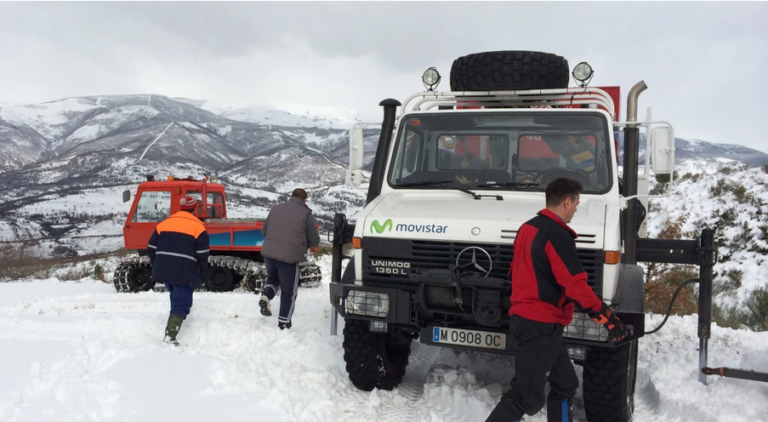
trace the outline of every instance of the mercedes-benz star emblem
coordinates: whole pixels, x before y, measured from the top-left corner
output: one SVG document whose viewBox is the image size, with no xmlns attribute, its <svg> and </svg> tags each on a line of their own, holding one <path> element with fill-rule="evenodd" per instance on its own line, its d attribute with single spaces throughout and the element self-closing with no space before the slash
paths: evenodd
<svg viewBox="0 0 768 422">
<path fill-rule="evenodd" d="M 460 260 L 465 253 L 469 254 L 471 250 L 471 259 L 470 264 L 472 264 L 472 268 L 480 272 L 484 273 L 484 277 L 487 277 L 490 273 L 492 269 L 492 259 L 489 253 L 484 249 L 479 247 L 471 246 L 473 247 L 468 247 L 459 252 L 456 259 L 456 267 L 461 266 Z M 478 263 L 477 256 L 478 251 L 482 252 L 487 257 L 488 261 L 487 268 L 482 265 Z M 482 260 L 482 254 L 481 257 Z"/>
</svg>

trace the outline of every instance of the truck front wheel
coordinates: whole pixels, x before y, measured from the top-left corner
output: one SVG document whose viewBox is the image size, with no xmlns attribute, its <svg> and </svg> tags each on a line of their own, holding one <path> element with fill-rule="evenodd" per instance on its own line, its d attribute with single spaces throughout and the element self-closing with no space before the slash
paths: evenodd
<svg viewBox="0 0 768 422">
<path fill-rule="evenodd" d="M 392 390 L 401 382 L 405 372 L 410 352 L 411 342 L 403 343 L 397 340 L 396 336 L 390 333 L 370 333 L 368 321 L 346 319 L 343 332 L 344 340 L 343 344 L 346 367 L 350 379 L 356 388 L 366 391 L 370 391 L 376 388 L 384 390 Z"/>
<path fill-rule="evenodd" d="M 589 350 L 584 364 L 583 381 L 583 388 L 586 418 L 590 422 L 628 422 L 633 414 L 637 361 L 638 340 L 635 340 L 627 344 L 614 348 L 600 348 Z"/>
</svg>

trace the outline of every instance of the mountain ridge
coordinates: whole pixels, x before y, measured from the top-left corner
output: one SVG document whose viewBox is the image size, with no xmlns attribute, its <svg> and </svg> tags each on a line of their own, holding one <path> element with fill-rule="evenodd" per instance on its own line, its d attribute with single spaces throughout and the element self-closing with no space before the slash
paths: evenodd
<svg viewBox="0 0 768 422">
<path fill-rule="evenodd" d="M 353 212 L 364 205 L 364 191 L 343 187 L 349 151 L 347 129 L 307 125 L 317 123 L 302 116 L 297 127 L 250 121 L 240 121 L 203 109 L 209 101 L 152 94 L 75 97 L 38 104 L 0 107 L 0 239 L 52 237 L 65 240 L 91 230 L 89 225 L 106 223 L 103 216 L 111 216 L 110 230 L 119 234 L 129 204 L 117 202 L 92 211 L 93 219 L 81 218 L 82 207 L 88 208 L 88 200 L 80 197 L 80 192 L 94 191 L 93 195 L 115 195 L 110 201 L 119 201 L 119 188 L 133 188 L 150 174 L 163 178 L 167 175 L 200 177 L 204 173 L 215 175 L 226 184 L 234 217 L 263 213 L 297 187 L 307 188 L 320 224 L 330 228 L 335 211 Z M 753 168 L 768 163 L 768 154 L 736 145 L 713 144 L 705 141 L 676 138 L 678 162 L 696 159 L 719 167 L 743 161 Z M 371 166 L 380 132 L 378 127 L 366 127 L 364 131 L 364 147 L 367 169 Z M 52 221 L 73 229 L 69 231 L 47 229 Z M 296 116 L 274 108 L 274 113 Z M 242 109 L 234 107 L 220 112 Z M 644 157 L 644 141 L 640 151 Z M 623 145 L 621 133 L 618 142 Z"/>
</svg>

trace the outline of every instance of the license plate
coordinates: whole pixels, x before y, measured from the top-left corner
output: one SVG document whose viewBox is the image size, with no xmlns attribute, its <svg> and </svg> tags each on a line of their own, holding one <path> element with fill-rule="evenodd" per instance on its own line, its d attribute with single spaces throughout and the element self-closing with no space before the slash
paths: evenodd
<svg viewBox="0 0 768 422">
<path fill-rule="evenodd" d="M 506 347 L 506 334 L 469 330 L 438 327 L 433 327 L 433 343 L 451 344 L 472 347 L 496 349 L 504 350 Z"/>
</svg>

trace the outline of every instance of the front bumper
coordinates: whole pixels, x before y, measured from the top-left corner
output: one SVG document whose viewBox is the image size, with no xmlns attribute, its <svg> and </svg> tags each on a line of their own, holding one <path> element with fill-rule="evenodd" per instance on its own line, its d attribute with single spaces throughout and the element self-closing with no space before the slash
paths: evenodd
<svg viewBox="0 0 768 422">
<path fill-rule="evenodd" d="M 476 348 L 434 343 L 432 339 L 432 327 L 439 326 L 450 328 L 459 328 L 489 332 L 506 333 L 507 337 L 505 350 L 488 350 L 497 353 L 514 353 L 515 349 L 508 328 L 508 316 L 504 315 L 498 323 L 493 325 L 480 324 L 471 313 L 464 313 L 461 318 L 451 322 L 435 318 L 431 308 L 426 303 L 423 283 L 415 283 L 412 290 L 407 290 L 401 287 L 378 287 L 353 284 L 330 283 L 330 299 L 333 306 L 342 318 L 384 322 L 390 325 L 408 326 L 419 331 L 421 343 L 471 350 L 479 350 Z M 615 347 L 643 336 L 644 328 L 644 313 L 617 312 L 617 316 L 626 324 L 633 326 L 633 334 L 620 343 L 611 343 L 607 341 L 607 331 L 582 313 L 575 313 L 573 321 L 564 331 L 564 338 L 566 345 L 586 349 L 597 347 Z M 354 301 L 361 297 L 376 298 L 386 295 L 386 300 L 365 300 L 376 306 L 357 306 L 350 303 L 350 295 L 352 291 L 368 293 L 364 294 L 352 294 Z M 439 309 L 438 314 L 444 317 L 449 314 Z"/>
</svg>

